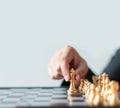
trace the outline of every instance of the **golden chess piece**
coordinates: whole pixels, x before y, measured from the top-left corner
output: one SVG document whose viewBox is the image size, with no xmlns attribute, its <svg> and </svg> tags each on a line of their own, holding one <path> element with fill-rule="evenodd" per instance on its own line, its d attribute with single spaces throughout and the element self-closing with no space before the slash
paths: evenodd
<svg viewBox="0 0 120 108">
<path fill-rule="evenodd" d="M 75 87 L 74 81 L 75 77 L 75 72 L 73 68 L 72 67 L 70 74 L 71 78 L 70 82 L 70 86 L 68 90 L 68 95 L 77 95 L 78 93 L 78 91 Z"/>
</svg>

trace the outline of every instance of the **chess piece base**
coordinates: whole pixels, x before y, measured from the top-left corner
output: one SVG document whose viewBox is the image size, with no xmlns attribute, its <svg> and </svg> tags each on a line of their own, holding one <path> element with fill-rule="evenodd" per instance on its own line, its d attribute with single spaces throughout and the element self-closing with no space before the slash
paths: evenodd
<svg viewBox="0 0 120 108">
<path fill-rule="evenodd" d="M 69 90 L 67 91 L 68 95 L 77 95 L 78 94 L 78 90 Z"/>
</svg>

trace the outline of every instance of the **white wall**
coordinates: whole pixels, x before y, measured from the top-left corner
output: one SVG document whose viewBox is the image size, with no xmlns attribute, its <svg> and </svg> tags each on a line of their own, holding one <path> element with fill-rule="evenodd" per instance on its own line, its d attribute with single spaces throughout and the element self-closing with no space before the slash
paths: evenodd
<svg viewBox="0 0 120 108">
<path fill-rule="evenodd" d="M 62 81 L 54 81 L 50 79 L 48 74 L 47 67 L 48 62 L 50 58 L 54 53 L 56 49 L 60 48 L 68 44 L 74 46 L 79 52 L 87 61 L 89 65 L 94 71 L 97 74 L 101 72 L 105 66 L 109 61 L 110 57 L 114 54 L 114 52 L 120 45 L 120 0 L 102 0 L 98 1 L 94 0 L 43 0 L 1 0 L 0 3 L 0 86 L 59 86 Z"/>
</svg>

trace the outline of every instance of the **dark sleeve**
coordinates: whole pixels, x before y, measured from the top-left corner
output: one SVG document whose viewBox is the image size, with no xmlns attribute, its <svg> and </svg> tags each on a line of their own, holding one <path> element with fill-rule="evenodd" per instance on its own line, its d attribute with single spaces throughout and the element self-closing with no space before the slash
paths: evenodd
<svg viewBox="0 0 120 108">
<path fill-rule="evenodd" d="M 95 75 L 91 70 L 92 69 L 88 69 L 88 73 L 86 77 L 86 79 L 88 79 L 91 83 L 92 81 L 92 76 Z M 61 85 L 62 86 L 69 87 L 70 83 L 71 82 L 67 82 L 64 80 Z"/>
<path fill-rule="evenodd" d="M 119 48 L 111 59 L 109 63 L 104 70 L 104 72 L 108 74 L 110 79 L 113 80 L 115 80 L 119 82 L 120 84 L 120 50 Z"/>
<path fill-rule="evenodd" d="M 89 69 L 88 72 L 87 76 L 85 78 L 89 80 L 91 83 L 92 81 L 92 76 L 96 75 L 91 71 L 93 70 Z"/>
</svg>

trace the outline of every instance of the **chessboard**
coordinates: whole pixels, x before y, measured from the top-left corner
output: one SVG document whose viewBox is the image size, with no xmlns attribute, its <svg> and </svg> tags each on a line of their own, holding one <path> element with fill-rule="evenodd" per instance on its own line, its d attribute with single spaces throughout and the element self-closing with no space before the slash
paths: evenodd
<svg viewBox="0 0 120 108">
<path fill-rule="evenodd" d="M 44 88 L 40 88 L 39 94 L 34 100 L 31 104 L 30 102 L 30 106 L 20 106 L 17 108 L 25 108 L 29 107 L 32 108 L 30 107 L 34 108 L 36 107 L 42 108 L 46 107 L 45 108 L 51 107 L 49 108 L 67 108 L 71 107 L 75 108 L 80 107 L 88 107 L 86 108 L 90 107 L 86 104 L 84 96 L 80 95 L 82 94 L 72 95 L 68 95 L 67 92 L 68 88 L 64 87 L 42 87 Z"/>
<path fill-rule="evenodd" d="M 27 88 L 23 88 L 17 87 L 19 88 L 0 88 L 0 108 L 70 108 L 86 108 L 97 107 L 106 108 L 106 106 L 96 105 L 98 106 L 92 106 L 88 105 L 83 94 L 79 93 L 76 95 L 68 95 L 67 90 L 68 92 L 68 88 L 64 87 L 37 87 Z M 115 105 L 110 108 L 120 108 L 120 106 L 119 105 Z"/>
</svg>

